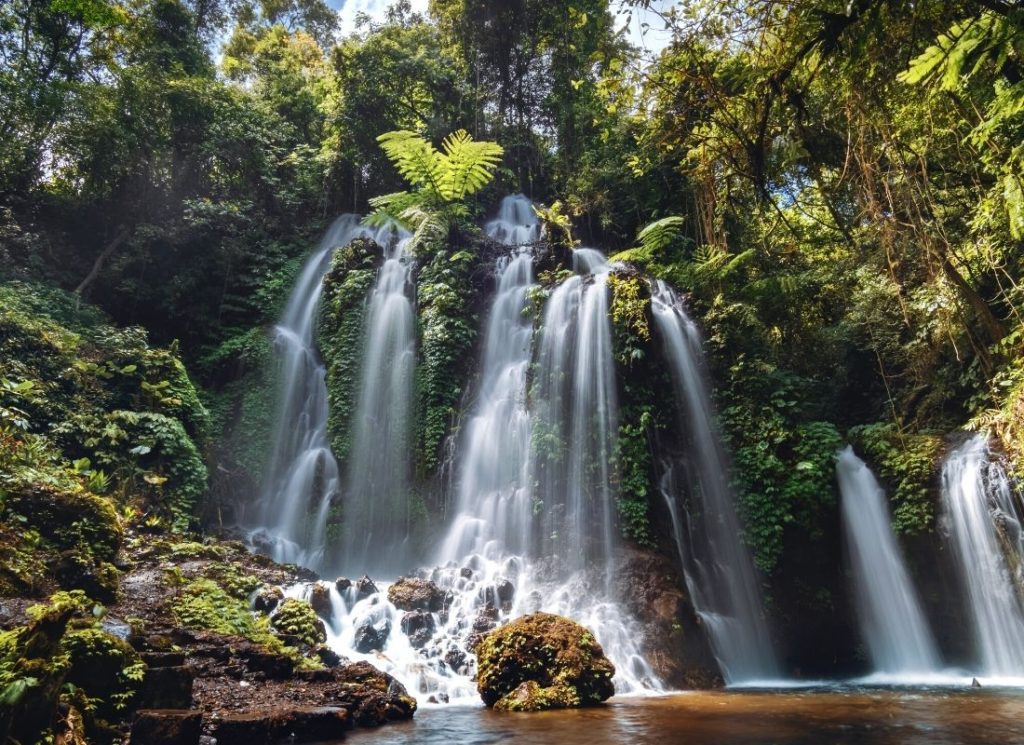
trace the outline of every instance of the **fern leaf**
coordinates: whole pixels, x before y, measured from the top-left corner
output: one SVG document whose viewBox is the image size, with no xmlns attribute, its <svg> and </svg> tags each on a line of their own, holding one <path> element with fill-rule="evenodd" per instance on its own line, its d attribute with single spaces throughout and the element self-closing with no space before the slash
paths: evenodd
<svg viewBox="0 0 1024 745">
<path fill-rule="evenodd" d="M 440 191 L 442 198 L 446 201 L 460 200 L 480 190 L 489 183 L 500 162 L 504 152 L 502 147 L 495 142 L 485 141 L 474 141 L 471 135 L 464 130 L 458 130 L 447 137 L 443 144 L 443 153 L 440 158 L 443 167 L 440 182 Z"/>
<path fill-rule="evenodd" d="M 394 164 L 402 176 L 414 186 L 429 188 L 436 193 L 440 192 L 445 166 L 442 155 L 435 149 L 433 145 L 415 133 L 407 130 L 399 130 L 380 135 L 377 139 L 385 153 Z"/>
<path fill-rule="evenodd" d="M 680 216 L 669 216 L 652 222 L 642 229 L 638 235 L 637 239 L 642 249 L 649 255 L 653 255 L 659 253 L 665 249 L 672 243 L 679 239 L 684 218 Z"/>
</svg>

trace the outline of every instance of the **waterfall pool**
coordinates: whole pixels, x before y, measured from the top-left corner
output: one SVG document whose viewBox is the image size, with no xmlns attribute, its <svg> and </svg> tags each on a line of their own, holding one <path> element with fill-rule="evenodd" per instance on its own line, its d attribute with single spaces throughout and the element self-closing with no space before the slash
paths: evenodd
<svg viewBox="0 0 1024 745">
<path fill-rule="evenodd" d="M 626 744 L 751 745 L 983 745 L 1019 742 L 1024 738 L 1024 690 L 1005 688 L 921 688 L 877 689 L 830 687 L 797 690 L 692 692 L 653 697 L 615 697 L 599 708 L 523 714 L 498 713 L 476 706 L 424 707 L 411 721 L 351 734 L 346 742 L 382 745 L 402 743 L 480 745 L 495 743 L 579 745 Z"/>
</svg>

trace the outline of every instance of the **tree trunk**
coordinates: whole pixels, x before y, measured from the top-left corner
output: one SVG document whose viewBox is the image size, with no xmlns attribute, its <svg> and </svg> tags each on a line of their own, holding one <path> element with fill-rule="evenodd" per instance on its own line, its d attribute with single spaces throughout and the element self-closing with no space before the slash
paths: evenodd
<svg viewBox="0 0 1024 745">
<path fill-rule="evenodd" d="M 76 309 L 77 309 L 85 292 L 99 274 L 105 262 L 127 239 L 131 233 L 131 229 L 125 225 L 119 230 L 117 234 L 107 245 L 95 260 L 89 273 L 75 289 L 74 292 L 78 297 L 76 301 Z"/>
</svg>

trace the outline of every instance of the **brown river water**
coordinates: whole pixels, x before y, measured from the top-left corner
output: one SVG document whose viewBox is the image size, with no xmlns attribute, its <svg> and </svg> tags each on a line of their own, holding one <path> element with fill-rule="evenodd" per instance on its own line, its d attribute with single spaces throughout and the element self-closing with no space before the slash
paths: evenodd
<svg viewBox="0 0 1024 745">
<path fill-rule="evenodd" d="M 353 733 L 346 742 L 367 745 L 414 743 L 421 745 L 487 745 L 493 743 L 550 743 L 554 745 L 594 745 L 643 743 L 703 745 L 1024 745 L 1024 689 L 820 690 L 811 691 L 762 692 L 726 691 L 683 693 L 654 698 L 614 698 L 600 708 L 527 714 L 503 714 L 472 706 L 424 707 L 417 712 L 414 721 Z"/>
</svg>

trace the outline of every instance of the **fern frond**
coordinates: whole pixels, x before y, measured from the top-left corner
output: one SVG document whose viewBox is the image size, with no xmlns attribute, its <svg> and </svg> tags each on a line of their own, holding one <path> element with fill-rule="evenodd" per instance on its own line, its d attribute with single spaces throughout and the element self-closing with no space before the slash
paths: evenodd
<svg viewBox="0 0 1024 745">
<path fill-rule="evenodd" d="M 403 222 L 413 228 L 413 234 L 408 245 L 408 250 L 415 254 L 419 247 L 442 241 L 446 236 L 448 227 L 446 221 L 437 213 L 414 205 L 407 208 L 402 214 Z"/>
<path fill-rule="evenodd" d="M 440 157 L 442 168 L 440 183 L 440 194 L 445 201 L 460 200 L 478 191 L 488 184 L 501 161 L 504 150 L 498 143 L 487 141 L 474 141 L 471 135 L 464 130 L 459 130 L 446 137 L 443 144 L 443 153 Z"/>
<path fill-rule="evenodd" d="M 681 230 L 684 220 L 682 216 L 669 216 L 655 221 L 649 224 L 641 230 L 637 237 L 640 247 L 649 257 L 661 252 L 681 237 Z"/>
<path fill-rule="evenodd" d="M 413 132 L 406 130 L 397 130 L 380 135 L 377 139 L 385 153 L 394 164 L 402 176 L 414 186 L 426 187 L 440 194 L 445 168 L 444 158 L 431 143 Z"/>
<path fill-rule="evenodd" d="M 410 227 L 402 217 L 403 212 L 415 201 L 415 196 L 409 192 L 403 191 L 379 196 L 369 199 L 369 204 L 374 210 L 363 220 L 368 226 L 380 228 L 392 222 L 398 223 L 404 228 Z"/>
</svg>

